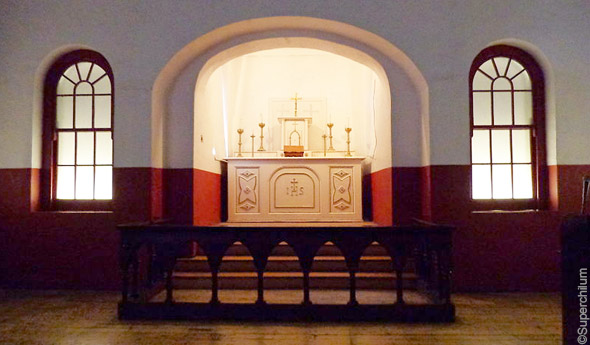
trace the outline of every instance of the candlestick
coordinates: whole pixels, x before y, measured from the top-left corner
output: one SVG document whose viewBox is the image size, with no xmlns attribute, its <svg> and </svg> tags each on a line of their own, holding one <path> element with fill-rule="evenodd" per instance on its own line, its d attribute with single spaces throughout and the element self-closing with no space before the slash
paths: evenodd
<svg viewBox="0 0 590 345">
<path fill-rule="evenodd" d="M 255 136 L 252 132 L 251 139 L 252 147 L 251 156 L 254 157 L 254 140 Z"/>
<path fill-rule="evenodd" d="M 347 134 L 347 153 L 344 155 L 347 157 L 351 157 L 350 144 L 350 133 L 352 129 L 350 127 L 346 127 L 345 130 Z"/>
<path fill-rule="evenodd" d="M 260 138 L 260 146 L 258 150 L 259 151 L 265 151 L 264 147 L 263 146 L 263 140 L 264 138 L 263 133 L 263 129 L 265 126 L 266 125 L 262 122 L 260 122 L 259 125 L 261 133 Z"/>
<path fill-rule="evenodd" d="M 334 124 L 332 123 L 328 123 L 327 126 L 329 129 L 329 140 L 330 138 L 329 144 L 330 142 L 328 150 L 330 152 L 336 151 L 335 150 L 333 146 L 333 143 L 332 128 Z"/>
<path fill-rule="evenodd" d="M 239 139 L 238 146 L 239 144 L 239 149 L 237 157 L 242 157 L 241 149 L 242 143 L 242 135 L 244 131 L 242 128 L 237 129 L 237 131 L 239 135 Z"/>
<path fill-rule="evenodd" d="M 326 147 L 326 141 L 327 135 L 325 133 L 322 135 L 323 141 L 323 148 L 324 158 L 326 155 L 327 150 Z"/>
</svg>

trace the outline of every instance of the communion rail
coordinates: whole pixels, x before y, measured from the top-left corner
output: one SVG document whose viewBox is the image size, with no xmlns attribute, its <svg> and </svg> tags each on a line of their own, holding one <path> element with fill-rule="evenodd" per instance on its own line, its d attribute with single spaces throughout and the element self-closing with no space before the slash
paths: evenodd
<svg viewBox="0 0 590 345">
<path fill-rule="evenodd" d="M 378 226 L 368 223 L 356 224 L 293 224 L 237 225 L 226 223 L 215 226 L 188 226 L 165 224 L 144 223 L 117 226 L 121 237 L 120 260 L 123 278 L 122 287 L 122 299 L 119 304 L 118 313 L 120 319 L 179 319 L 234 320 L 372 321 L 429 322 L 454 322 L 455 308 L 451 301 L 451 227 L 424 223 L 407 226 Z M 310 274 L 315 256 L 319 248 L 329 241 L 339 248 L 345 260 L 349 275 L 349 298 L 346 304 L 315 304 L 310 299 Z M 386 249 L 393 261 L 395 276 L 395 300 L 384 304 L 359 304 L 357 300 L 356 275 L 363 252 L 372 242 L 377 242 Z M 219 269 L 226 250 L 237 240 L 247 247 L 253 259 L 258 281 L 256 302 L 251 304 L 232 303 L 221 303 L 218 296 Z M 264 275 L 267 262 L 273 248 L 283 241 L 290 245 L 298 258 L 303 276 L 302 282 L 303 300 L 301 304 L 281 304 L 267 303 L 264 298 Z M 172 280 L 174 266 L 178 258 L 189 255 L 187 249 L 195 242 L 205 254 L 211 273 L 211 300 L 207 303 L 197 303 L 175 302 Z M 409 258 L 414 258 L 419 289 L 427 298 L 429 302 L 425 304 L 407 303 L 404 299 L 405 288 L 403 283 L 402 274 Z M 153 302 L 153 296 L 165 292 L 165 301 Z"/>
</svg>

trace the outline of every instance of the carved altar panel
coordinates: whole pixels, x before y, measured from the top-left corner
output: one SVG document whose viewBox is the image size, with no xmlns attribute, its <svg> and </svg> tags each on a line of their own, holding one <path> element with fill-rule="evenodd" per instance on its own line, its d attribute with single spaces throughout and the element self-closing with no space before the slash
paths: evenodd
<svg viewBox="0 0 590 345">
<path fill-rule="evenodd" d="M 228 222 L 355 222 L 362 221 L 362 180 L 361 166 L 363 157 L 319 157 L 299 158 L 277 157 L 260 158 L 252 157 L 229 157 L 228 162 Z"/>
<path fill-rule="evenodd" d="M 270 213 L 308 213 L 312 212 L 319 213 L 319 190 L 320 184 L 318 178 L 312 170 L 304 167 L 291 167 L 289 168 L 281 168 L 274 173 L 270 181 Z"/>
<path fill-rule="evenodd" d="M 238 168 L 236 171 L 235 190 L 237 191 L 236 206 L 236 213 L 259 213 L 259 168 Z"/>
<path fill-rule="evenodd" d="M 353 167 L 330 167 L 330 212 L 335 213 L 354 213 L 354 199 L 355 195 L 354 190 L 354 182 Z"/>
</svg>

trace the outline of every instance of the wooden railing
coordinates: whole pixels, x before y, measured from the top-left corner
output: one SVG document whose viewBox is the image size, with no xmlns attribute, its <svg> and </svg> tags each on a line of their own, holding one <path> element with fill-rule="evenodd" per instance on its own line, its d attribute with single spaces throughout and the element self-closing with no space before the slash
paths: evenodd
<svg viewBox="0 0 590 345">
<path fill-rule="evenodd" d="M 451 301 L 451 227 L 429 224 L 389 227 L 369 225 L 326 224 L 249 226 L 233 226 L 226 224 L 215 226 L 188 226 L 145 223 L 118 226 L 121 237 L 122 299 L 119 305 L 119 318 L 124 319 L 148 318 L 165 319 L 227 319 L 270 320 L 372 320 L 450 322 L 454 320 L 455 308 Z M 314 258 L 319 248 L 329 241 L 337 246 L 344 256 L 349 275 L 349 303 L 338 305 L 326 305 L 314 304 L 310 299 L 310 274 Z M 390 303 L 371 305 L 359 304 L 357 300 L 356 277 L 363 252 L 372 242 L 377 242 L 387 250 L 394 263 L 396 299 Z M 258 278 L 257 299 L 254 304 L 233 304 L 221 303 L 218 296 L 219 269 L 226 250 L 237 240 L 247 247 L 252 257 Z M 303 299 L 301 304 L 267 304 L 264 297 L 264 275 L 267 262 L 272 250 L 283 241 L 291 246 L 299 260 L 303 277 Z M 177 259 L 188 254 L 187 249 L 195 242 L 205 254 L 211 273 L 211 300 L 207 303 L 175 303 L 172 280 L 173 270 Z M 402 273 L 409 258 L 415 261 L 420 290 L 428 299 L 428 304 L 412 304 L 405 301 Z M 152 296 L 165 291 L 165 302 L 152 302 Z"/>
</svg>

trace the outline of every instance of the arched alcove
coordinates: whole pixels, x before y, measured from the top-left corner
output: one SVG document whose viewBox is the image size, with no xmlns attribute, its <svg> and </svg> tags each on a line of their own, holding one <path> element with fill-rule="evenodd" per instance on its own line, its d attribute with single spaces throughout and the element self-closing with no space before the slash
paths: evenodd
<svg viewBox="0 0 590 345">
<path fill-rule="evenodd" d="M 243 21 L 220 28 L 198 38 L 179 51 L 162 70 L 155 83 L 152 93 L 152 167 L 181 171 L 192 169 L 192 174 L 183 173 L 180 182 L 174 182 L 174 173 L 164 180 L 173 187 L 170 195 L 178 194 L 180 188 L 186 193 L 192 189 L 193 196 L 186 195 L 182 202 L 175 202 L 172 218 L 185 222 L 204 224 L 218 222 L 221 216 L 222 202 L 219 196 L 222 192 L 220 169 L 211 152 L 212 145 L 207 136 L 200 137 L 196 130 L 197 121 L 207 122 L 211 120 L 194 112 L 201 80 L 207 80 L 207 74 L 213 73 L 219 66 L 237 56 L 266 49 L 292 47 L 319 49 L 342 56 L 365 65 L 377 74 L 383 90 L 388 89 L 388 93 L 384 99 L 385 109 L 380 113 L 388 115 L 376 121 L 377 127 L 387 128 L 387 136 L 382 143 L 377 143 L 383 156 L 373 160 L 370 169 L 365 175 L 370 197 L 366 201 L 372 208 L 372 220 L 382 224 L 393 223 L 392 186 L 392 167 L 412 167 L 429 165 L 428 91 L 425 79 L 410 59 L 391 43 L 376 35 L 348 24 L 322 19 L 303 17 L 272 17 Z M 203 144 L 203 152 L 194 149 L 194 142 Z"/>
</svg>

